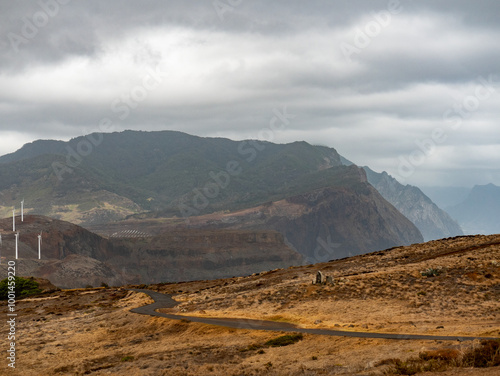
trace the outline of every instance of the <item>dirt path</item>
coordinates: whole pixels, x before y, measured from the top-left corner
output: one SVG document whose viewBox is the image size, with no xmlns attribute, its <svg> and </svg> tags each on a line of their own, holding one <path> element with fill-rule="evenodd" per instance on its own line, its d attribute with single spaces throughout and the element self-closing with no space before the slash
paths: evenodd
<svg viewBox="0 0 500 376">
<path fill-rule="evenodd" d="M 246 319 L 216 318 L 208 318 L 169 314 L 158 312 L 156 310 L 162 308 L 174 308 L 178 303 L 169 295 L 143 289 L 131 289 L 132 291 L 146 293 L 156 302 L 148 305 L 130 310 L 131 312 L 139 314 L 160 317 L 177 320 L 188 320 L 194 322 L 239 329 L 246 329 L 289 332 L 298 332 L 308 334 L 362 338 L 373 338 L 405 340 L 448 340 L 469 341 L 479 339 L 493 339 L 486 337 L 471 337 L 449 336 L 418 335 L 404 334 L 378 333 L 340 331 L 327 329 L 312 329 L 300 328 L 293 324 L 269 321 Z"/>
</svg>

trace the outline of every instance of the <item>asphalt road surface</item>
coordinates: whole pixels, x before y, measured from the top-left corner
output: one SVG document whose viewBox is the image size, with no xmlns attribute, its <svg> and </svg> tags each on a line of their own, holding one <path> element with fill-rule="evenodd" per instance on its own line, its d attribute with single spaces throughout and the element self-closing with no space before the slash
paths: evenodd
<svg viewBox="0 0 500 376">
<path fill-rule="evenodd" d="M 169 314 L 158 312 L 156 310 L 162 308 L 174 308 L 178 303 L 169 295 L 143 289 L 130 289 L 133 291 L 147 293 L 155 302 L 151 304 L 130 310 L 134 313 L 177 320 L 188 320 L 192 322 L 221 326 L 230 328 L 274 331 L 291 332 L 298 332 L 308 334 L 364 338 L 376 338 L 402 340 L 446 340 L 469 341 L 479 339 L 495 339 L 491 337 L 471 337 L 449 336 L 420 335 L 406 334 L 377 333 L 342 331 L 326 329 L 311 329 L 299 328 L 293 324 L 269 321 L 246 319 L 216 318 L 207 318 Z"/>
</svg>

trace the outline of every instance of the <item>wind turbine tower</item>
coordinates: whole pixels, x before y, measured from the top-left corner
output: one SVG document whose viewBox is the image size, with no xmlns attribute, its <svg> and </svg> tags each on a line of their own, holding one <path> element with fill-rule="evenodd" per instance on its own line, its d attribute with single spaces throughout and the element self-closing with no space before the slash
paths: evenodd
<svg viewBox="0 0 500 376">
<path fill-rule="evenodd" d="M 15 223 L 15 206 L 13 209 L 13 232 L 17 231 L 16 230 Z"/>
<path fill-rule="evenodd" d="M 24 197 L 23 200 L 21 202 L 21 219 L 22 223 L 24 221 L 24 217 L 23 213 L 24 209 Z"/>
<path fill-rule="evenodd" d="M 15 235 L 16 242 L 15 247 L 15 255 L 17 261 L 18 258 L 18 243 L 19 237 L 19 233 L 18 231 Z"/>
<path fill-rule="evenodd" d="M 41 252 L 42 236 L 42 231 L 38 236 L 38 259 L 41 259 Z"/>
</svg>

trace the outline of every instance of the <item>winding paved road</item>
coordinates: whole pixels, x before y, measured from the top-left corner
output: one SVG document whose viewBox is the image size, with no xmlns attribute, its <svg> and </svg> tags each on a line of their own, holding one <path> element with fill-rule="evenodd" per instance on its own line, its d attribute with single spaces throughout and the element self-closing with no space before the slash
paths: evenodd
<svg viewBox="0 0 500 376">
<path fill-rule="evenodd" d="M 243 319 L 219 318 L 207 318 L 169 314 L 159 312 L 155 311 L 160 308 L 174 308 L 178 303 L 169 295 L 143 289 L 130 289 L 133 291 L 145 293 L 151 297 L 155 302 L 151 304 L 130 310 L 134 313 L 177 320 L 189 320 L 189 321 L 226 327 L 231 328 L 291 332 L 298 332 L 308 334 L 312 334 L 361 338 L 409 340 L 448 340 L 469 341 L 479 339 L 496 339 L 492 337 L 471 337 L 449 336 L 420 335 L 406 334 L 377 333 L 359 332 L 341 331 L 325 329 L 307 329 L 297 327 L 293 324 L 270 321 Z"/>
</svg>

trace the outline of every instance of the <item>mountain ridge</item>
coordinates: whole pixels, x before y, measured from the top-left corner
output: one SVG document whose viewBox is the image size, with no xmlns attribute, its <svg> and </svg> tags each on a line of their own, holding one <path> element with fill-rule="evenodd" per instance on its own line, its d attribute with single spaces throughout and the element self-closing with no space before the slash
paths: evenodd
<svg viewBox="0 0 500 376">
<path fill-rule="evenodd" d="M 455 236 L 463 235 L 463 232 L 458 223 L 452 219 L 450 215 L 440 208 L 427 196 L 417 187 L 408 185 L 404 186 L 386 172 L 378 173 L 365 166 L 363 167 L 367 174 L 368 180 L 379 192 L 384 198 L 392 204 L 413 223 L 414 223 L 421 232 L 425 241 L 433 240 Z"/>
</svg>

